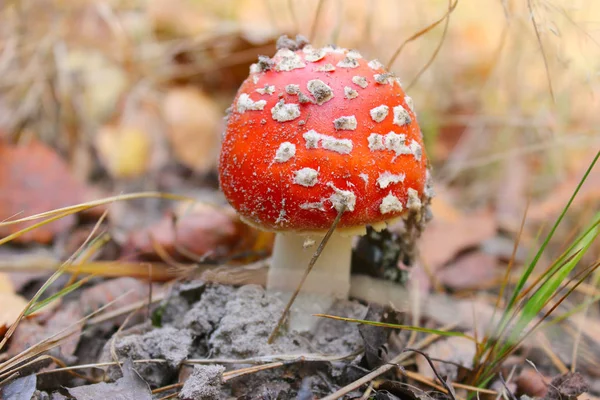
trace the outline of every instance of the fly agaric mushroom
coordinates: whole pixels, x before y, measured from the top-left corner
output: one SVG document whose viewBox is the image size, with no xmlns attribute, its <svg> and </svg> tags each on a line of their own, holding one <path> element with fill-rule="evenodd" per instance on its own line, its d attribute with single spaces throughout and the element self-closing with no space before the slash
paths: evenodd
<svg viewBox="0 0 600 400">
<path fill-rule="evenodd" d="M 353 234 L 365 234 L 367 224 L 380 230 L 389 222 L 400 217 L 423 223 L 426 219 L 431 190 L 428 181 L 427 159 L 423 149 L 422 135 L 414 112 L 412 99 L 405 95 L 399 81 L 376 60 L 366 61 L 357 51 L 334 47 L 314 48 L 302 41 L 295 42 L 287 39 L 278 41 L 278 50 L 273 58 L 261 57 L 250 69 L 250 75 L 240 87 L 230 112 L 222 146 L 219 169 L 221 187 L 226 197 L 245 222 L 258 228 L 277 232 L 266 289 L 291 292 L 297 286 L 315 250 L 311 245 L 320 241 L 340 212 L 344 211 L 338 225 L 303 287 L 303 292 L 347 299 L 350 283 L 350 264 Z"/>
</svg>

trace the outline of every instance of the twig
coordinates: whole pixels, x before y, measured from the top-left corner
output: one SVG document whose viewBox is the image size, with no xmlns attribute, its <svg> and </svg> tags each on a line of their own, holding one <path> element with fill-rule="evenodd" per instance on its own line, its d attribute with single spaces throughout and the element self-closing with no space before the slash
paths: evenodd
<svg viewBox="0 0 600 400">
<path fill-rule="evenodd" d="M 342 216 L 346 209 L 346 204 L 342 204 L 342 206 L 328 231 L 321 241 L 318 247 L 310 261 L 306 270 L 302 278 L 286 306 L 275 327 L 269 337 L 267 343 L 272 344 L 289 311 L 306 280 L 308 276 L 325 247 L 327 243 L 340 221 Z"/>
<path fill-rule="evenodd" d="M 404 348 L 401 353 L 410 352 L 415 352 L 419 354 L 425 358 L 436 377 L 441 383 L 446 390 L 448 395 L 454 400 L 456 400 L 455 393 L 453 389 L 447 383 L 439 374 L 433 363 L 427 354 L 420 350 L 411 348 Z"/>
<path fill-rule="evenodd" d="M 499 378 L 507 394 L 510 399 L 511 400 L 517 400 L 517 399 L 514 394 L 510 391 L 502 374 L 501 372 L 499 375 Z"/>
<path fill-rule="evenodd" d="M 407 370 L 402 370 L 402 374 L 411 379 L 422 384 L 430 387 L 437 390 L 441 393 L 448 394 L 444 386 L 438 385 L 435 381 L 420 374 L 419 373 Z M 456 400 L 466 400 L 461 397 L 456 396 Z"/>
<path fill-rule="evenodd" d="M 388 363 L 379 367 L 374 371 L 368 374 L 320 400 L 336 400 L 378 377 L 396 367 L 400 363 L 410 356 L 406 353 L 401 353 L 395 357 Z M 438 335 L 430 335 L 417 343 L 414 347 L 416 349 L 421 349 L 426 347 L 441 337 Z M 441 328 L 439 330 L 449 330 L 454 328 L 455 323 Z"/>
</svg>

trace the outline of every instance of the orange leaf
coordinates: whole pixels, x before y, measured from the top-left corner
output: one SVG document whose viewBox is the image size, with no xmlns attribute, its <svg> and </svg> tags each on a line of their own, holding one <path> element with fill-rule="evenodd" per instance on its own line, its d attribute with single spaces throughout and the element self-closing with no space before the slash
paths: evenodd
<svg viewBox="0 0 600 400">
<path fill-rule="evenodd" d="M 86 186 L 75 179 L 64 160 L 52 149 L 39 141 L 33 140 L 23 145 L 12 145 L 0 142 L 0 221 L 27 216 L 78 203 L 85 201 Z M 47 243 L 51 241 L 56 234 L 66 231 L 75 223 L 75 216 L 69 216 L 35 229 L 16 238 L 15 242 L 33 242 Z M 0 227 L 0 237 L 9 235 L 39 221 L 28 222 Z"/>
</svg>

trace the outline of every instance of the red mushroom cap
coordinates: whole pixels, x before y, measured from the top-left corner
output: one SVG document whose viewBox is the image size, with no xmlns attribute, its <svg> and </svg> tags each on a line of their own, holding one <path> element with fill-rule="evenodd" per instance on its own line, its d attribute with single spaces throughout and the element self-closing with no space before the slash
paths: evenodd
<svg viewBox="0 0 600 400">
<path fill-rule="evenodd" d="M 413 110 L 412 99 L 406 96 L 397 78 L 387 72 L 377 60 L 367 61 L 356 51 L 329 47 L 318 49 L 307 46 L 300 50 L 280 49 L 272 59 L 263 56 L 251 67 L 248 79 L 241 85 L 232 107 L 223 141 L 219 167 L 221 187 L 227 199 L 247 222 L 267 230 L 321 231 L 329 228 L 344 203 L 347 207 L 339 224 L 339 228 L 371 225 L 405 215 L 409 210 L 420 211 L 426 190 L 427 162 L 423 147 L 422 135 Z"/>
</svg>

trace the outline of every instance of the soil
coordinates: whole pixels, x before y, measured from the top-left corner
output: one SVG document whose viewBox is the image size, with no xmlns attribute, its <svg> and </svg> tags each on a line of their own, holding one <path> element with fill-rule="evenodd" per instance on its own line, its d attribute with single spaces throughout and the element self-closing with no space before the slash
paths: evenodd
<svg viewBox="0 0 600 400">
<path fill-rule="evenodd" d="M 334 362 L 291 363 L 284 367 L 258 372 L 224 381 L 224 372 L 251 366 L 242 359 L 280 355 L 319 354 L 330 356 L 345 356 L 359 351 L 365 346 L 357 325 L 328 319 L 320 319 L 312 333 L 283 332 L 272 345 L 266 342 L 285 305 L 276 294 L 266 292 L 261 286 L 249 285 L 238 288 L 195 281 L 178 284 L 153 312 L 154 325 L 146 321 L 107 337 L 97 357 L 97 362 L 111 362 L 117 357 L 120 361 L 161 359 L 165 362 L 137 362 L 132 367 L 152 389 L 186 381 L 178 397 L 182 399 L 218 399 L 232 397 L 244 399 L 288 399 L 321 397 L 355 378 L 360 356 Z M 339 300 L 329 310 L 330 314 L 354 318 L 365 318 L 367 307 L 355 301 Z M 78 354 L 85 348 L 97 352 L 99 331 L 92 336 L 84 336 L 80 342 Z M 185 359 L 226 359 L 228 363 L 209 365 L 181 365 Z M 122 368 L 110 367 L 105 370 L 111 380 L 122 386 L 123 378 Z M 63 383 L 67 388 L 84 382 L 72 381 Z M 86 359 L 93 359 L 92 355 L 87 354 Z"/>
</svg>

